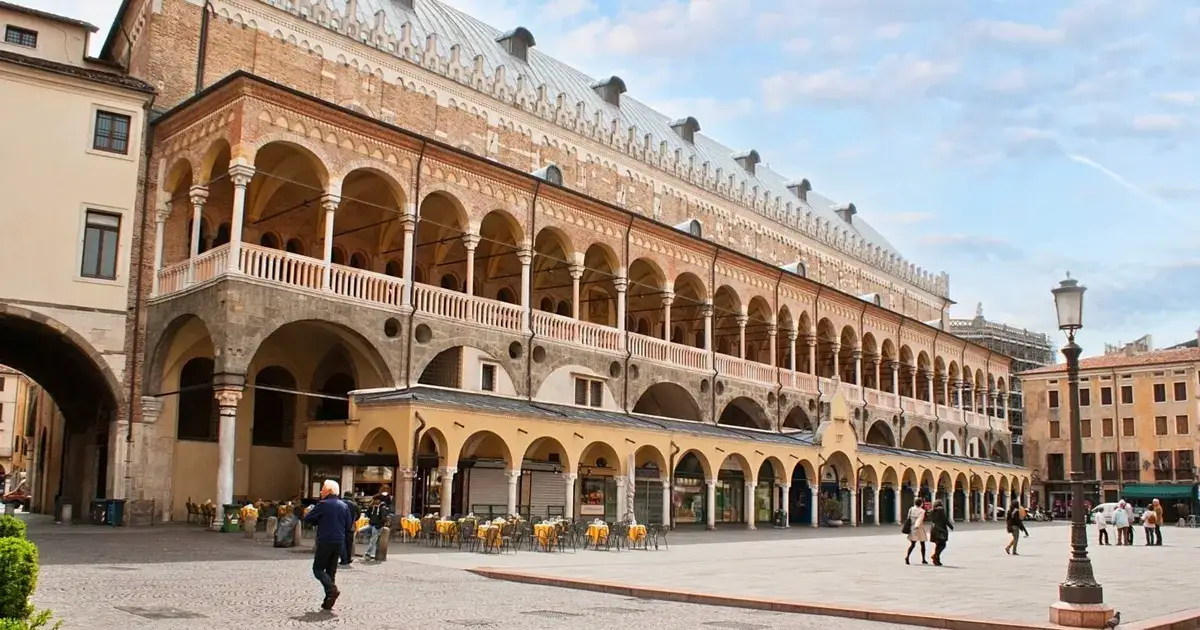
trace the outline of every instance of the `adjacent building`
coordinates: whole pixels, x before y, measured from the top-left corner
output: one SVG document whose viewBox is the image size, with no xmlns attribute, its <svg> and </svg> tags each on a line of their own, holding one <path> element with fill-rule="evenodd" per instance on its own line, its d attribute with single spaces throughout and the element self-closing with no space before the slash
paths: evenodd
<svg viewBox="0 0 1200 630">
<path fill-rule="evenodd" d="M 26 437 L 27 415 L 27 406 L 30 400 L 31 381 L 22 374 L 5 366 L 0 366 L 0 494 L 6 493 L 20 486 L 26 478 L 25 458 L 28 454 L 28 441 Z"/>
<path fill-rule="evenodd" d="M 130 254 L 136 249 L 139 179 L 143 174 L 143 134 L 154 89 L 110 64 L 87 56 L 87 47 L 94 25 L 0 1 L 0 99 L 6 114 L 0 118 L 0 135 L 6 139 L 1 154 L 0 186 L 5 192 L 0 211 L 0 233 L 6 236 L 0 252 L 0 268 L 15 270 L 0 277 L 0 362 L 21 371 L 48 390 L 67 415 L 70 447 L 54 456 L 64 457 L 74 477 L 61 493 L 66 501 L 79 505 L 96 497 L 120 496 L 125 477 L 115 462 L 123 461 L 123 420 L 129 417 L 121 380 L 125 369 L 130 280 L 133 271 Z M 21 451 L 40 448 L 21 435 Z"/>
<path fill-rule="evenodd" d="M 1055 362 L 1054 346 L 1048 335 L 986 320 L 983 314 L 983 307 L 981 302 L 977 306 L 975 318 L 969 319 L 949 319 L 949 330 L 952 334 L 987 348 L 992 351 L 1011 358 L 1010 369 L 1013 375 L 1010 381 L 1006 408 L 995 407 L 998 413 L 1003 413 L 1012 435 L 1012 462 L 1024 465 L 1023 401 L 1021 384 L 1017 373 L 1050 365 Z"/>
<path fill-rule="evenodd" d="M 1081 431 L 1085 479 L 1096 482 L 1088 496 L 1092 504 L 1124 498 L 1140 505 L 1156 497 L 1170 506 L 1180 501 L 1191 503 L 1196 496 L 1197 448 L 1200 443 L 1200 348 L 1180 348 L 1139 352 L 1123 352 L 1088 358 L 1081 361 L 1080 388 Z M 1043 505 L 1064 507 L 1068 504 L 1070 467 L 1068 390 L 1065 365 L 1061 364 L 1020 373 L 1025 399 L 1025 429 L 1027 462 L 1035 471 L 1034 497 Z"/>
</svg>

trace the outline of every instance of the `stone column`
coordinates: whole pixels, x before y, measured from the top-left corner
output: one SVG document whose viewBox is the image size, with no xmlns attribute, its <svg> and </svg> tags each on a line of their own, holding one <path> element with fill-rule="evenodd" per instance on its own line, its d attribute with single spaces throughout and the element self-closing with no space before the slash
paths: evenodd
<svg viewBox="0 0 1200 630">
<path fill-rule="evenodd" d="M 926 371 L 927 391 L 928 398 L 931 403 L 936 404 L 935 391 L 934 376 L 932 372 Z"/>
<path fill-rule="evenodd" d="M 777 326 L 773 323 L 768 325 L 768 337 L 770 366 L 777 367 L 777 350 Z"/>
<path fill-rule="evenodd" d="M 662 514 L 662 522 L 665 527 L 670 527 L 672 522 L 671 514 L 673 505 L 671 496 L 672 488 L 672 483 L 670 478 L 661 478 L 662 490 L 662 498 L 661 502 Z"/>
<path fill-rule="evenodd" d="M 745 481 L 745 498 L 744 502 L 745 508 L 745 519 L 748 530 L 756 530 L 755 490 L 757 485 L 754 480 Z"/>
<path fill-rule="evenodd" d="M 877 353 L 871 360 L 873 372 L 874 374 L 873 389 L 882 390 L 881 371 L 881 366 L 882 362 L 881 358 Z"/>
<path fill-rule="evenodd" d="M 857 498 L 858 494 L 857 490 L 853 488 L 849 490 L 850 514 L 851 527 L 857 527 L 859 520 L 859 507 Z"/>
<path fill-rule="evenodd" d="M 917 375 L 918 371 L 915 366 L 911 371 L 911 387 L 910 394 L 913 399 L 919 399 L 918 391 L 917 386 Z"/>
<path fill-rule="evenodd" d="M 817 376 L 816 367 L 816 358 L 817 340 L 815 335 L 810 334 L 805 336 L 805 343 L 808 349 L 808 373 L 814 376 Z"/>
<path fill-rule="evenodd" d="M 878 486 L 874 486 L 873 520 L 874 525 L 878 526 L 881 522 L 881 500 L 880 502 L 881 494 L 881 488 Z"/>
<path fill-rule="evenodd" d="M 455 467 L 444 467 L 439 469 L 441 479 L 441 496 L 440 515 L 444 518 L 450 518 L 452 507 L 453 479 L 457 471 Z"/>
<path fill-rule="evenodd" d="M 616 521 L 623 521 L 629 509 L 627 498 L 627 491 L 628 477 L 624 476 L 617 476 L 615 479 L 617 496 L 616 505 L 617 514 Z"/>
<path fill-rule="evenodd" d="M 414 268 L 413 269 L 415 232 L 417 222 L 416 215 L 416 205 L 413 204 L 408 214 L 400 218 L 401 225 L 403 232 L 403 253 L 402 257 L 403 263 L 403 278 L 402 305 L 408 307 L 412 306 L 412 299 Z"/>
<path fill-rule="evenodd" d="M 901 365 L 899 361 L 893 360 L 889 364 L 892 374 L 892 393 L 899 397 L 900 392 L 899 387 L 899 374 Z"/>
<path fill-rule="evenodd" d="M 614 287 L 617 293 L 617 327 L 619 331 L 625 332 L 627 319 L 626 308 L 626 294 L 628 286 L 628 280 L 624 276 L 620 274 L 613 278 Z"/>
<path fill-rule="evenodd" d="M 571 264 L 568 269 L 572 282 L 572 317 L 577 320 L 580 320 L 581 303 L 580 299 L 581 289 L 580 285 L 582 276 L 584 274 L 585 268 L 583 264 Z"/>
<path fill-rule="evenodd" d="M 948 500 L 946 505 L 948 517 L 950 521 L 954 521 L 956 516 L 955 514 L 956 494 L 954 490 L 948 491 Z"/>
<path fill-rule="evenodd" d="M 781 507 L 784 516 L 783 523 L 783 528 L 790 528 L 790 484 L 780 483 L 775 484 L 779 488 L 781 495 Z"/>
<path fill-rule="evenodd" d="M 949 380 L 947 376 L 943 376 L 941 380 L 942 387 L 943 391 L 943 405 L 949 406 L 950 402 L 949 385 Z"/>
<path fill-rule="evenodd" d="M 531 266 L 533 259 L 533 252 L 527 240 L 522 245 L 517 255 L 521 265 L 521 306 L 522 330 L 527 332 L 530 331 L 529 311 L 531 300 Z"/>
<path fill-rule="evenodd" d="M 739 343 L 739 352 L 738 357 L 742 359 L 746 359 L 746 344 L 745 333 L 748 320 L 748 315 L 743 312 L 736 315 L 736 322 L 738 327 Z"/>
<path fill-rule="evenodd" d="M 964 408 L 964 383 L 961 379 L 955 381 L 954 385 L 956 390 L 956 394 L 957 398 L 956 403 L 956 407 L 962 412 Z"/>
<path fill-rule="evenodd" d="M 998 407 L 999 415 L 998 417 L 1003 418 L 1007 418 L 1007 396 L 1005 391 L 1001 391 L 997 394 L 999 403 Z"/>
<path fill-rule="evenodd" d="M 715 489 L 716 479 L 706 479 L 706 490 L 707 494 L 706 499 L 706 528 L 709 530 L 716 530 L 716 512 Z"/>
<path fill-rule="evenodd" d="M 894 523 L 901 523 L 902 511 L 902 493 L 900 488 L 895 488 L 893 492 L 894 496 L 893 508 L 894 510 Z"/>
<path fill-rule="evenodd" d="M 852 351 L 851 355 L 854 362 L 855 376 L 855 385 L 861 386 L 863 385 L 862 356 L 862 351 L 857 349 Z"/>
<path fill-rule="evenodd" d="M 713 321 L 714 307 L 711 302 L 705 302 L 701 309 L 704 320 L 704 349 L 711 351 L 714 347 L 713 342 Z"/>
<path fill-rule="evenodd" d="M 671 327 L 671 308 L 675 297 L 673 292 L 669 290 L 662 295 L 663 319 L 663 341 L 672 342 Z"/>
<path fill-rule="evenodd" d="M 348 492 L 353 493 L 354 489 L 355 467 L 351 465 L 343 465 L 339 482 L 343 495 Z"/>
<path fill-rule="evenodd" d="M 831 377 L 836 377 L 840 378 L 840 343 L 831 343 L 832 369 L 832 373 Z"/>
<path fill-rule="evenodd" d="M 213 525 L 214 529 L 219 529 L 223 523 L 224 513 L 224 505 L 231 503 L 233 499 L 235 464 L 236 430 L 236 419 L 238 403 L 242 396 L 242 388 L 224 388 L 215 390 L 215 396 L 218 402 L 219 424 L 216 518 Z"/>
<path fill-rule="evenodd" d="M 166 485 L 162 475 L 152 475 L 162 461 L 169 464 L 171 455 L 155 451 L 153 447 L 157 432 L 156 426 L 161 414 L 164 402 L 161 398 L 150 396 L 141 396 L 141 432 L 135 442 L 136 450 L 134 460 L 138 472 L 131 477 L 132 487 L 128 496 L 143 496 L 149 498 L 158 498 L 166 495 Z M 161 522 L 171 522 L 171 507 L 169 501 L 159 500 L 156 504 Z"/>
<path fill-rule="evenodd" d="M 331 271 L 334 233 L 335 214 L 341 199 L 336 195 L 326 194 L 321 197 L 320 202 L 324 212 L 323 263 L 322 288 L 328 292 L 331 288 Z"/>
<path fill-rule="evenodd" d="M 562 478 L 564 485 L 565 496 L 564 517 L 568 519 L 573 519 L 575 512 L 575 485 L 578 475 L 575 473 L 563 473 Z"/>
<path fill-rule="evenodd" d="M 408 515 L 414 512 L 412 505 L 413 504 L 414 492 L 413 482 L 415 477 L 415 472 L 410 468 L 402 467 L 396 469 L 396 479 L 397 487 L 395 488 L 396 496 L 395 510 L 397 518 Z"/>
<path fill-rule="evenodd" d="M 819 528 L 820 524 L 819 519 L 820 514 L 818 505 L 820 497 L 817 486 L 810 485 L 810 520 L 812 528 Z"/>
<path fill-rule="evenodd" d="M 473 296 L 475 289 L 475 261 L 474 256 L 481 237 L 476 234 L 469 233 L 462 236 L 463 244 L 466 252 L 465 261 L 466 265 L 465 288 L 466 295 Z"/>
<path fill-rule="evenodd" d="M 790 349 L 789 360 L 789 370 L 793 372 L 797 371 L 797 359 L 796 355 L 798 334 L 797 330 L 793 329 L 788 331 L 789 349 Z"/>
<path fill-rule="evenodd" d="M 517 514 L 518 487 L 522 474 L 521 470 L 507 470 L 506 474 L 508 486 L 507 487 L 508 492 L 507 497 L 507 514 L 511 516 Z"/>
<path fill-rule="evenodd" d="M 240 268 L 242 238 L 244 223 L 246 191 L 255 171 L 254 167 L 239 164 L 230 167 L 229 176 L 233 186 L 233 200 L 228 269 L 232 272 L 237 272 Z"/>
<path fill-rule="evenodd" d="M 202 212 L 208 196 L 208 187 L 201 185 L 193 185 L 189 191 L 189 199 L 192 205 L 192 217 L 189 250 L 189 257 L 191 261 L 188 271 L 187 283 L 190 285 L 195 279 L 195 260 L 198 256 L 201 236 Z"/>
<path fill-rule="evenodd" d="M 159 291 L 159 275 L 163 265 L 163 244 L 165 228 L 165 223 L 170 213 L 170 205 L 168 201 L 166 206 L 157 210 L 155 216 L 156 224 L 156 228 L 154 250 L 154 272 L 152 278 L 152 288 L 151 295 L 156 296 Z"/>
</svg>

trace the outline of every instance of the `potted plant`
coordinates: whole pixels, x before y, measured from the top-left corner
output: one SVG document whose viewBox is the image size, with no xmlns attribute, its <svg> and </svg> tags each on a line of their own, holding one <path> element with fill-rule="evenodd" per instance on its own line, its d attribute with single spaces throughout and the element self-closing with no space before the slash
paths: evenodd
<svg viewBox="0 0 1200 630">
<path fill-rule="evenodd" d="M 822 513 L 825 517 L 825 524 L 829 527 L 838 527 L 842 525 L 842 506 L 840 501 L 834 498 L 825 498 L 821 500 L 820 506 Z"/>
</svg>

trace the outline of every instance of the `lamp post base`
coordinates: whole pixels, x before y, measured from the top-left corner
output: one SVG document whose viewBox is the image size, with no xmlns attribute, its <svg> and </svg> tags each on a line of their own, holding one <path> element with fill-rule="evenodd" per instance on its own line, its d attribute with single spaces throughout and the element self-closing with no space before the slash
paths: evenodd
<svg viewBox="0 0 1200 630">
<path fill-rule="evenodd" d="M 1050 623 L 1072 628 L 1105 628 L 1107 622 L 1114 616 L 1114 609 L 1106 604 L 1073 604 L 1060 601 L 1052 604 L 1049 610 L 1049 619 Z"/>
</svg>

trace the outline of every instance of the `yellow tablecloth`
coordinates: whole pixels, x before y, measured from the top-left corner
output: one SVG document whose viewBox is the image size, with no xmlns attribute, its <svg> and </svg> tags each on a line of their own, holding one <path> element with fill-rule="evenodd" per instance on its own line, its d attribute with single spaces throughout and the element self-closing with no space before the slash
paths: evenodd
<svg viewBox="0 0 1200 630">
<path fill-rule="evenodd" d="M 436 530 L 438 534 L 443 536 L 452 535 L 457 532 L 457 523 L 453 521 L 448 521 L 440 520 L 436 522 Z"/>
<path fill-rule="evenodd" d="M 642 540 L 646 537 L 647 531 L 646 526 L 642 525 L 634 525 L 629 528 L 628 539 L 633 542 L 638 542 Z"/>
<path fill-rule="evenodd" d="M 420 531 L 421 525 L 420 520 L 415 518 L 405 518 L 401 520 L 401 526 L 404 532 L 406 532 L 409 536 L 414 537 L 418 536 Z"/>
<path fill-rule="evenodd" d="M 540 546 L 544 549 L 548 549 L 552 543 L 555 543 L 557 539 L 556 528 L 553 524 L 540 523 L 533 526 L 534 534 Z"/>
<path fill-rule="evenodd" d="M 477 530 L 477 537 L 486 544 L 490 532 L 495 532 L 492 542 L 492 546 L 499 547 L 501 543 L 500 533 L 501 529 L 499 525 L 480 525 Z"/>
<path fill-rule="evenodd" d="M 590 524 L 587 531 L 588 540 L 593 544 L 597 544 L 603 540 L 607 539 L 609 529 L 607 525 L 599 524 Z"/>
</svg>

